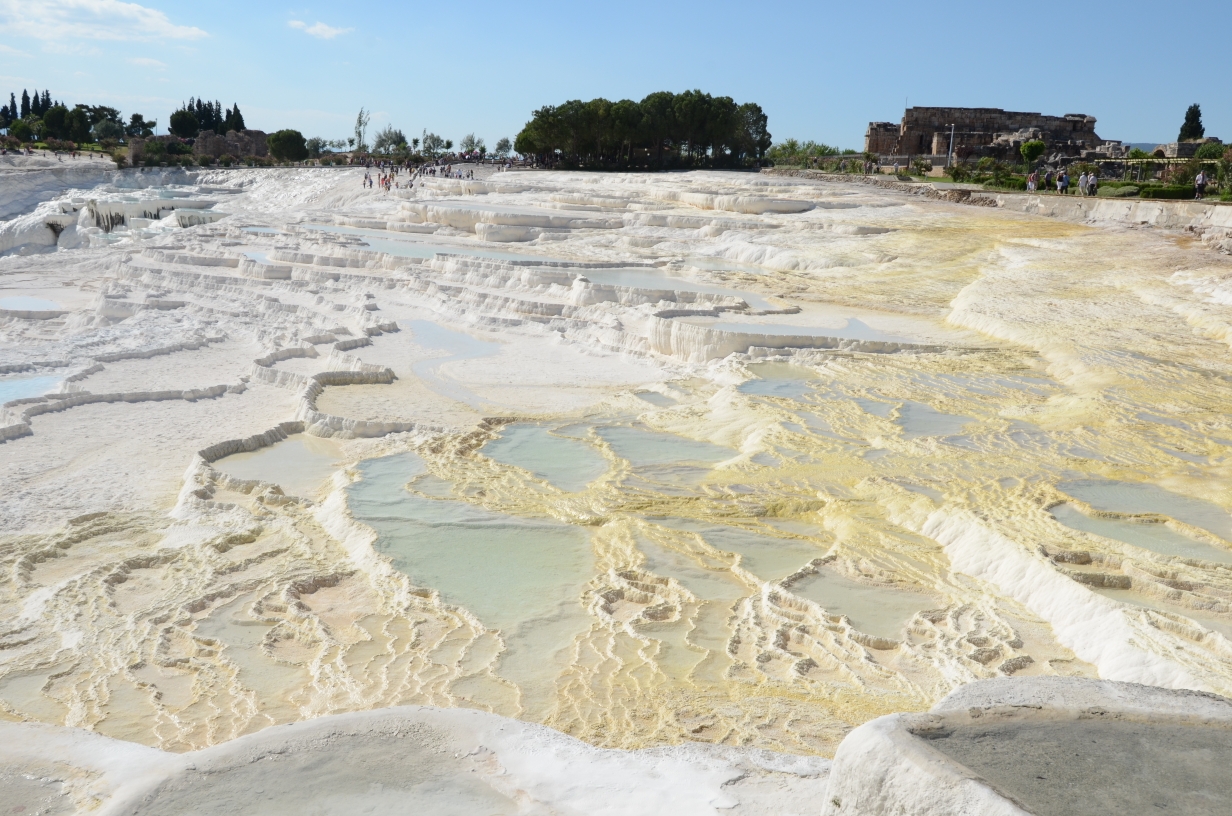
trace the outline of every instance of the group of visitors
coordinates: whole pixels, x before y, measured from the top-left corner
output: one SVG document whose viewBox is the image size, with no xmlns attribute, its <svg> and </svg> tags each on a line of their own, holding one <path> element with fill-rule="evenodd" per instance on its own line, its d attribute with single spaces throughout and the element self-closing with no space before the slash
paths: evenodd
<svg viewBox="0 0 1232 816">
<path fill-rule="evenodd" d="M 387 193 L 394 189 L 399 189 L 404 185 L 395 179 L 404 168 L 391 164 L 387 166 L 382 162 L 377 169 L 377 176 L 373 177 L 371 172 L 365 171 L 362 184 L 364 188 L 370 189 L 378 186 Z M 408 180 L 404 186 L 408 189 L 413 188 L 413 181 Z"/>
<path fill-rule="evenodd" d="M 1043 177 L 1042 181 L 1044 189 L 1051 189 L 1055 183 L 1056 192 L 1061 195 L 1069 194 L 1071 179 L 1066 170 L 1062 169 L 1054 174 L 1053 170 L 1048 170 Z M 1098 175 L 1094 171 L 1088 172 L 1084 170 L 1080 175 L 1077 181 L 1079 194 L 1083 196 L 1094 196 L 1098 194 Z M 1041 181 L 1038 171 L 1034 171 L 1027 176 L 1026 187 L 1027 191 L 1034 192 L 1039 190 Z"/>
</svg>

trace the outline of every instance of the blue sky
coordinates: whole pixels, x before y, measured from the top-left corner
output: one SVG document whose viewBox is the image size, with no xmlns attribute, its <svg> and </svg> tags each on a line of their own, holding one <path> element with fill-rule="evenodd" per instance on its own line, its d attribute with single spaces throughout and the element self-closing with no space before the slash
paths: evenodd
<svg viewBox="0 0 1232 816">
<path fill-rule="evenodd" d="M 169 112 L 190 95 L 239 104 L 249 126 L 269 131 L 289 127 L 330 139 L 348 136 L 360 105 L 373 111 L 373 127 L 391 122 L 411 137 L 426 128 L 456 141 L 471 131 L 491 145 L 502 136 L 513 137 L 536 107 L 576 98 L 640 99 L 651 91 L 697 89 L 763 105 L 776 141 L 789 136 L 860 148 L 868 121 L 900 119 L 905 100 L 914 105 L 986 106 L 1058 114 L 1078 112 L 1096 116 L 1102 137 L 1147 142 L 1175 139 L 1187 105 L 1201 103 L 1208 133 L 1232 142 L 1232 52 L 1221 44 L 1216 25 L 1229 14 L 1228 0 L 1196 5 L 1183 21 L 1142 0 L 1014 3 L 953 0 L 933 7 L 917 2 L 844 3 L 654 2 L 591 3 L 561 2 L 487 3 L 358 2 L 304 5 L 213 0 L 207 3 L 104 0 L 0 0 L 0 92 L 48 88 L 64 102 L 107 104 L 166 123 Z M 1202 7 L 1210 11 L 1209 25 L 1200 21 Z"/>
</svg>

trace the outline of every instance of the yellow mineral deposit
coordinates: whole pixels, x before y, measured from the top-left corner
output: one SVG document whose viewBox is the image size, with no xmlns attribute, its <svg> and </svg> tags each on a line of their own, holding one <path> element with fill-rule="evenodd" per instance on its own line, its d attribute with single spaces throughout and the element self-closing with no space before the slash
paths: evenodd
<svg viewBox="0 0 1232 816">
<path fill-rule="evenodd" d="M 358 169 L 175 173 L 160 181 L 226 218 L 185 228 L 156 221 L 102 232 L 83 214 L 60 238 L 79 249 L 0 260 L 6 299 L 62 290 L 73 309 L 50 318 L 4 317 L 4 419 L 0 703 L 4 718 L 70 725 L 177 752 L 214 744 L 279 723 L 409 703 L 475 708 L 547 725 L 599 746 L 630 748 L 701 741 L 828 756 L 850 729 L 886 712 L 923 711 L 967 681 L 1010 675 L 1075 675 L 1232 693 L 1232 573 L 1229 258 L 1152 230 L 1078 223 L 934 201 L 873 187 L 740 174 L 620 175 L 501 173 L 477 181 L 419 180 L 413 191 L 361 192 Z M 65 212 L 82 201 L 158 194 L 110 187 L 64 193 Z"/>
</svg>

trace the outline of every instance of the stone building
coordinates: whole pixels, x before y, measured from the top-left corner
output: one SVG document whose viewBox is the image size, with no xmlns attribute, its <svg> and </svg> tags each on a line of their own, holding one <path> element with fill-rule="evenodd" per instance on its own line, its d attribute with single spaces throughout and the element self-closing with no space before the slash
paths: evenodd
<svg viewBox="0 0 1232 816">
<path fill-rule="evenodd" d="M 227 154 L 236 158 L 253 156 L 266 157 L 269 153 L 266 133 L 258 130 L 230 131 L 224 135 L 218 134 L 210 130 L 204 130 L 195 138 L 192 152 L 197 156 L 207 155 L 215 159 Z"/>
<path fill-rule="evenodd" d="M 906 110 L 901 123 L 870 122 L 865 139 L 865 151 L 880 155 L 903 156 L 945 156 L 949 154 L 952 125 L 954 154 L 959 159 L 987 156 L 1005 158 L 1015 153 L 1023 142 L 1038 138 L 1047 144 L 1049 153 L 1077 155 L 1103 147 L 1107 142 L 1095 133 L 1096 118 L 1082 114 L 1067 114 L 1063 116 L 1047 116 L 1034 112 L 1018 112 L 989 108 L 912 107 Z"/>
<path fill-rule="evenodd" d="M 1192 158 L 1202 146 L 1212 143 L 1217 144 L 1223 144 L 1219 138 L 1208 137 L 1203 139 L 1169 143 L 1158 145 L 1151 154 L 1158 158 Z"/>
</svg>

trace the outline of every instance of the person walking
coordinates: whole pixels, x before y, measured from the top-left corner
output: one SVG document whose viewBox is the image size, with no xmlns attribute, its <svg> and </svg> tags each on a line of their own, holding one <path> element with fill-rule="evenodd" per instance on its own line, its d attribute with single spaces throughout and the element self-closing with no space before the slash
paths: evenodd
<svg viewBox="0 0 1232 816">
<path fill-rule="evenodd" d="M 1204 196 L 1206 187 L 1208 183 L 1208 179 L 1204 171 L 1205 170 L 1200 170 L 1195 178 L 1195 199 L 1200 201 Z"/>
<path fill-rule="evenodd" d="M 1092 171 L 1088 174 L 1087 185 L 1087 194 L 1093 197 L 1098 195 L 1098 180 L 1096 171 Z"/>
<path fill-rule="evenodd" d="M 1085 170 L 1080 175 L 1078 182 L 1078 188 L 1080 196 L 1086 196 L 1087 194 L 1088 176 Z"/>
</svg>

